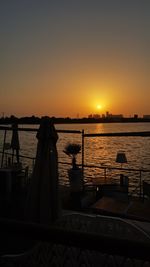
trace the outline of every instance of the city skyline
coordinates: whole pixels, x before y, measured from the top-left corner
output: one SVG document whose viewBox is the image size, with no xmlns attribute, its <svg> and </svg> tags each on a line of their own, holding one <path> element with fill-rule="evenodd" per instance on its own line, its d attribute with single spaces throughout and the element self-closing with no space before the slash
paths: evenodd
<svg viewBox="0 0 150 267">
<path fill-rule="evenodd" d="M 0 100 L 1 108 L 1 112 L 9 117 L 12 114 L 18 117 L 30 116 L 35 115 L 40 117 L 44 115 L 59 117 L 76 117 L 77 113 L 81 117 L 86 117 L 90 114 L 94 114 L 98 113 L 103 114 L 108 110 L 113 114 L 122 114 L 127 117 L 137 114 L 141 117 L 145 114 L 150 114 L 149 100 L 150 98 L 150 77 L 149 73 L 150 65 L 150 55 L 149 51 L 150 41 L 150 19 L 149 15 L 150 9 L 150 3 L 146 0 L 125 0 L 127 1 L 109 0 L 104 1 L 88 0 L 86 2 L 82 0 L 71 1 L 63 0 L 49 1 L 45 0 L 29 1 L 11 1 L 9 0 L 0 2 L 0 30 L 1 34 L 0 51 L 0 89 L 1 95 Z"/>
<path fill-rule="evenodd" d="M 77 115 L 73 117 L 67 116 L 66 117 L 60 116 L 51 116 L 46 114 L 43 116 L 36 116 L 33 114 L 30 116 L 18 116 L 18 117 L 13 114 L 12 114 L 9 116 L 3 112 L 1 114 L 0 119 L 6 119 L 8 118 L 12 120 L 14 119 L 29 118 L 36 118 L 41 119 L 42 117 L 46 117 L 59 119 L 89 119 L 94 118 L 92 119 L 111 118 L 121 118 L 119 119 L 123 118 L 128 119 L 132 118 L 137 119 L 146 119 L 150 120 L 150 114 L 142 114 L 140 117 L 140 115 L 136 113 L 135 114 L 131 114 L 128 116 L 123 115 L 125 114 L 114 114 L 108 111 L 105 111 L 107 112 L 101 114 L 99 113 L 93 113 L 86 115 L 88 116 L 83 116 L 81 117 L 79 113 L 75 114 Z"/>
</svg>

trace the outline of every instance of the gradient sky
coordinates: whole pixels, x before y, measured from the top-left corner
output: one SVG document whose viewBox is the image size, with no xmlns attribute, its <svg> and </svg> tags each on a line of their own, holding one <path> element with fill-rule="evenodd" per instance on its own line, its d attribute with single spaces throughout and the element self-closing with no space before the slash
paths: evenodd
<svg viewBox="0 0 150 267">
<path fill-rule="evenodd" d="M 19 117 L 26 116 L 41 116 L 46 115 L 60 117 L 75 117 L 79 114 L 79 117 L 87 116 L 92 113 L 104 113 L 107 111 L 114 114 L 122 114 L 129 116 L 135 114 L 150 114 L 150 14 L 150 0 L 144 0 L 50 0 L 0 0 L 0 99 L 1 115 L 3 111 L 6 116 L 14 115 Z"/>
</svg>

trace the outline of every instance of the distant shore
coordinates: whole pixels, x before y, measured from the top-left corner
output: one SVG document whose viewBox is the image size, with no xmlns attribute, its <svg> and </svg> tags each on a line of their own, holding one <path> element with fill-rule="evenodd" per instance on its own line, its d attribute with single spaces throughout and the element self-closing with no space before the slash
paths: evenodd
<svg viewBox="0 0 150 267">
<path fill-rule="evenodd" d="M 132 117 L 128 118 L 123 117 L 121 118 L 106 117 L 104 118 L 72 118 L 66 117 L 68 118 L 64 118 L 48 117 L 53 120 L 54 124 L 71 124 L 76 123 L 80 124 L 97 123 L 139 123 L 144 122 L 142 123 L 150 122 L 150 118 L 136 118 Z M 0 124 L 11 124 L 15 121 L 17 121 L 18 124 L 40 124 L 41 118 L 33 116 L 31 117 L 24 117 L 18 118 L 14 116 L 9 117 L 1 118 L 0 119 Z"/>
</svg>

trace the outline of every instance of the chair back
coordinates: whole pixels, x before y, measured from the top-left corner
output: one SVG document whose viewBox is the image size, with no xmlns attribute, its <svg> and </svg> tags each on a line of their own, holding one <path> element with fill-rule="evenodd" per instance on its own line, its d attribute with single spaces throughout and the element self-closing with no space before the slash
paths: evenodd
<svg viewBox="0 0 150 267">
<path fill-rule="evenodd" d="M 27 165 L 24 170 L 24 174 L 26 178 L 28 177 L 29 167 Z"/>
<path fill-rule="evenodd" d="M 129 183 L 129 179 L 128 176 L 126 176 L 122 174 L 120 176 L 120 186 L 124 186 L 128 187 Z"/>
<path fill-rule="evenodd" d="M 145 194 L 149 199 L 150 197 L 150 184 L 144 181 L 143 182 L 143 201 L 145 197 Z"/>
</svg>

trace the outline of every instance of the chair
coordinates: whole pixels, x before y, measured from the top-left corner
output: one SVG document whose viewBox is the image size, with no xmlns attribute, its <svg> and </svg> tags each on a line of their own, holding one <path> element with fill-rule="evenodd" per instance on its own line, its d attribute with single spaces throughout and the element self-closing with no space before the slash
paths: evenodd
<svg viewBox="0 0 150 267">
<path fill-rule="evenodd" d="M 21 169 L 21 173 L 20 171 L 16 176 L 15 183 L 15 188 L 19 190 L 19 192 L 21 188 L 22 189 L 26 187 L 27 183 L 29 168 L 27 165 L 26 167 Z"/>
<path fill-rule="evenodd" d="M 127 200 L 128 202 L 128 187 L 129 181 L 128 183 L 128 178 L 127 176 L 123 176 L 121 177 L 120 178 L 120 184 L 114 184 L 116 183 L 112 184 L 113 183 L 109 184 L 104 184 L 100 186 L 98 192 L 98 196 L 101 197 L 105 196 L 112 197 L 122 200 Z"/>
<path fill-rule="evenodd" d="M 15 240 L 15 245 L 14 243 L 11 239 L 11 236 L 9 236 L 9 241 L 11 241 L 9 245 L 7 244 L 3 248 L 0 257 L 0 266 L 6 266 L 4 267 L 11 266 L 13 267 L 18 266 L 22 267 L 29 266 L 37 266 L 38 262 L 38 258 L 40 243 L 33 241 L 29 242 L 29 245 L 28 242 L 26 240 L 17 238 L 17 245 L 16 242 L 16 237 Z"/>
<path fill-rule="evenodd" d="M 129 180 L 128 176 L 126 176 L 122 174 L 120 174 L 120 186 L 125 188 L 123 189 L 127 191 L 128 191 L 129 181 Z"/>
<path fill-rule="evenodd" d="M 6 208 L 5 205 L 6 204 L 8 204 L 10 200 L 11 192 L 11 174 L 8 170 L 8 172 L 3 170 L 0 170 L 0 210 L 4 210 Z"/>
<path fill-rule="evenodd" d="M 143 200 L 144 202 L 145 196 L 147 196 L 149 200 L 150 198 L 150 184 L 145 181 L 143 181 Z"/>
</svg>

